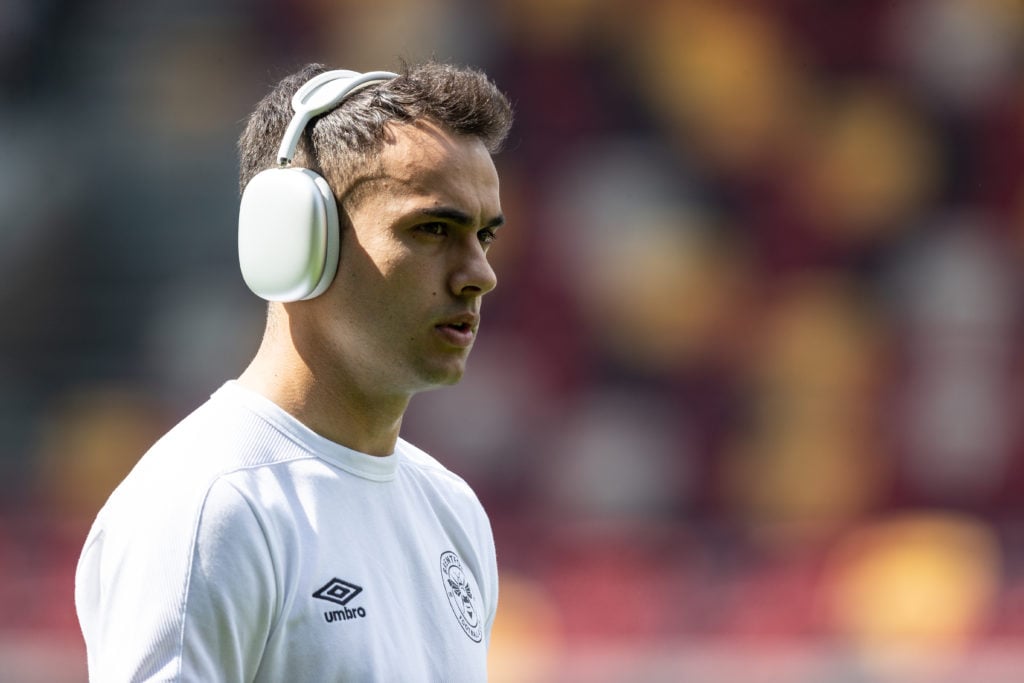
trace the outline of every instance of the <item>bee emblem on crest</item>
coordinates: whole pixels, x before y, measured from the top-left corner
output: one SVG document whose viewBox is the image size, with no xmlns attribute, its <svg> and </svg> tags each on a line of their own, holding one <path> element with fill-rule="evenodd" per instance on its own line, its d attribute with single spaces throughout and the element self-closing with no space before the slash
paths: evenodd
<svg viewBox="0 0 1024 683">
<path fill-rule="evenodd" d="M 467 571 L 458 555 L 451 551 L 447 551 L 441 555 L 440 562 L 443 586 L 454 614 L 461 627 L 474 642 L 482 642 L 483 629 L 480 617 L 480 606 L 478 594 L 478 588 L 471 573 Z"/>
</svg>

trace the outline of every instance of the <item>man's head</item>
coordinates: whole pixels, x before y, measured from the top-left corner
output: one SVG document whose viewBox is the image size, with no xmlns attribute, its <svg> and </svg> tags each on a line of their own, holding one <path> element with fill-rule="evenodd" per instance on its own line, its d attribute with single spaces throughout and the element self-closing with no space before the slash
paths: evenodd
<svg viewBox="0 0 1024 683">
<path fill-rule="evenodd" d="M 496 153 L 504 143 L 512 122 L 512 113 L 508 100 L 481 71 L 435 62 L 404 66 L 397 78 L 364 88 L 348 97 L 337 107 L 312 121 L 300 139 L 293 164 L 316 171 L 327 180 L 341 208 L 359 199 L 362 182 L 380 173 L 376 158 L 388 134 L 388 124 L 428 120 L 457 135 L 478 138 L 489 152 Z M 311 64 L 282 80 L 255 108 L 239 141 L 241 190 L 258 172 L 277 166 L 277 151 L 293 113 L 291 98 L 302 85 L 327 69 L 319 64 Z"/>
<path fill-rule="evenodd" d="M 481 297 L 495 286 L 496 278 L 487 259 L 488 248 L 503 220 L 498 191 L 498 178 L 491 156 L 502 145 L 511 123 L 509 101 L 479 71 L 432 63 L 406 68 L 399 77 L 358 90 L 334 110 L 311 121 L 299 143 L 293 162 L 326 177 L 337 200 L 342 234 L 337 274 L 325 292 L 308 300 L 272 305 L 268 333 L 294 348 L 319 381 L 357 391 L 405 395 L 460 379 L 476 334 Z M 240 140 L 242 186 L 260 171 L 276 166 L 278 147 L 292 113 L 290 98 L 297 89 L 324 69 L 313 65 L 288 78 L 259 104 Z"/>
</svg>

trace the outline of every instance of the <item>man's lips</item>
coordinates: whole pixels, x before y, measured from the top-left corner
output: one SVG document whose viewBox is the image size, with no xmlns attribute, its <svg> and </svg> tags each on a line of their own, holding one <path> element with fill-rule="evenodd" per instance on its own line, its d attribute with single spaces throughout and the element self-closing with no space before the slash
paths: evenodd
<svg viewBox="0 0 1024 683">
<path fill-rule="evenodd" d="M 446 342 L 460 348 L 468 348 L 473 342 L 479 323 L 479 316 L 472 313 L 466 313 L 447 318 L 436 324 L 435 328 Z"/>
</svg>

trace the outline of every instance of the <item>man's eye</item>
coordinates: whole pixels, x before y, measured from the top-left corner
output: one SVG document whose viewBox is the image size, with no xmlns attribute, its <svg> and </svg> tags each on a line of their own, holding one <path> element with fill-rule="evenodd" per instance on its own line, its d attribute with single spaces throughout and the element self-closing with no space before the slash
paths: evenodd
<svg viewBox="0 0 1024 683">
<path fill-rule="evenodd" d="M 485 245 L 490 244 L 497 239 L 497 234 L 495 230 L 489 228 L 481 230 L 477 233 L 479 239 L 481 243 Z"/>
<path fill-rule="evenodd" d="M 421 232 L 432 235 L 441 236 L 445 236 L 447 233 L 447 224 L 440 222 L 432 222 L 419 225 L 417 229 Z"/>
</svg>

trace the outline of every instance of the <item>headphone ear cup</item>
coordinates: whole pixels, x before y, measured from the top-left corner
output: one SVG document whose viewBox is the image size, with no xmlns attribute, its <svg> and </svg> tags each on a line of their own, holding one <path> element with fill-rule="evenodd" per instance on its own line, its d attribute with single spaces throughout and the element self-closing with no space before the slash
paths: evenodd
<svg viewBox="0 0 1024 683">
<path fill-rule="evenodd" d="M 254 176 L 243 191 L 240 205 L 238 243 L 240 269 L 247 286 L 261 298 L 271 301 L 289 302 L 314 298 L 325 291 L 335 276 L 338 262 L 340 238 L 336 203 L 328 184 L 323 178 L 308 168 L 271 168 Z"/>
</svg>

